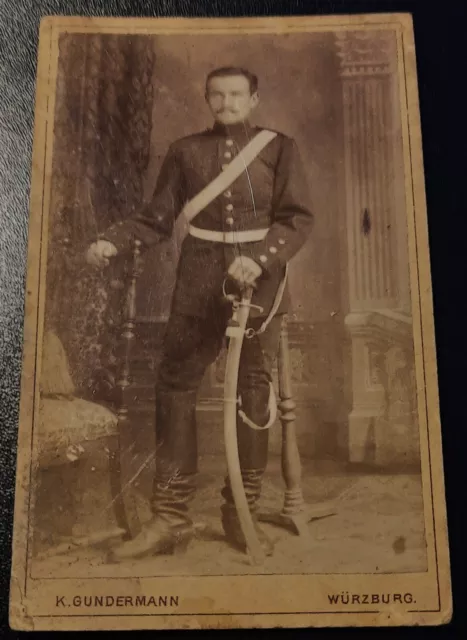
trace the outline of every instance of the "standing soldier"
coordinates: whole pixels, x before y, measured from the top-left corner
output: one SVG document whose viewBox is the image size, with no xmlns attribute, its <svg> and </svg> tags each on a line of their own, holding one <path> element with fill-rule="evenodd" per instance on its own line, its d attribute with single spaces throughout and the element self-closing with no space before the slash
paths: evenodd
<svg viewBox="0 0 467 640">
<path fill-rule="evenodd" d="M 306 242 L 313 219 L 307 182 L 295 141 L 282 134 L 252 126 L 248 118 L 259 102 L 257 77 L 245 69 L 229 67 L 214 70 L 207 76 L 205 97 L 215 121 L 211 129 L 179 139 L 171 145 L 161 168 L 152 200 L 139 215 L 110 227 L 87 251 L 88 263 L 104 267 L 111 257 L 130 250 L 133 240 L 139 239 L 145 247 L 170 239 L 177 216 L 183 211 L 192 222 L 182 247 L 170 317 L 166 330 L 156 392 L 156 468 L 152 501 L 153 517 L 137 537 L 124 543 L 113 552 L 113 560 L 119 560 L 172 552 L 193 538 L 193 524 L 189 514 L 189 504 L 196 490 L 197 460 L 197 440 L 195 416 L 197 393 L 207 367 L 214 362 L 220 351 L 231 310 L 223 294 L 226 289 L 253 286 L 252 309 L 249 320 L 250 337 L 243 344 L 238 383 L 242 412 L 237 421 L 239 455 L 244 488 L 261 545 L 267 555 L 273 554 L 273 544 L 260 527 L 255 516 L 268 454 L 268 430 L 252 429 L 248 421 L 262 427 L 268 424 L 273 364 L 278 350 L 282 316 L 287 311 L 288 295 L 284 284 L 287 263 Z M 244 551 L 246 544 L 237 515 L 229 481 L 227 477 L 222 492 L 222 524 L 228 541 Z"/>
</svg>

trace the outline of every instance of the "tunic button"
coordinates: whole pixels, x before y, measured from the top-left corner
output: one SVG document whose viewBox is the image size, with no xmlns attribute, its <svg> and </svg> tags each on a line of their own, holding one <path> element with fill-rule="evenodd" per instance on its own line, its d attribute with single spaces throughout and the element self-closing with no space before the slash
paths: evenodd
<svg viewBox="0 0 467 640">
<path fill-rule="evenodd" d="M 224 157 L 228 159 L 229 159 L 233 156 L 232 155 L 231 153 L 227 151 L 227 152 L 224 153 Z"/>
<path fill-rule="evenodd" d="M 285 240 L 281 238 L 279 238 L 278 241 L 279 244 L 283 245 L 285 244 Z"/>
<path fill-rule="evenodd" d="M 226 223 L 231 226 L 232 225 L 234 224 L 234 219 L 233 217 L 230 217 L 226 218 Z"/>
<path fill-rule="evenodd" d="M 234 207 L 233 206 L 232 204 L 227 204 L 229 205 L 225 205 L 227 206 L 225 207 L 227 211 L 232 211 Z"/>
<path fill-rule="evenodd" d="M 227 198 L 231 198 L 232 194 L 233 193 L 229 190 L 228 190 L 224 192 L 224 196 Z"/>
<path fill-rule="evenodd" d="M 277 248 L 275 246 L 271 246 L 269 249 L 269 252 L 272 254 L 276 254 L 277 252 Z"/>
<path fill-rule="evenodd" d="M 267 256 L 263 255 L 259 255 L 261 256 L 259 258 L 260 262 L 265 263 L 267 260 Z"/>
<path fill-rule="evenodd" d="M 226 145 L 230 147 L 233 146 L 233 140 L 229 139 L 226 140 Z"/>
</svg>

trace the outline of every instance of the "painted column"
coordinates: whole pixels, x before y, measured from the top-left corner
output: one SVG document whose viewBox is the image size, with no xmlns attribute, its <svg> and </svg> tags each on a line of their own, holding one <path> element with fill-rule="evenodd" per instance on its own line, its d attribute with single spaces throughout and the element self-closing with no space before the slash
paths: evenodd
<svg viewBox="0 0 467 640">
<path fill-rule="evenodd" d="M 418 452 L 412 384 L 413 354 L 404 194 L 403 159 L 401 150 L 400 117 L 396 69 L 397 59 L 395 32 L 389 31 L 361 31 L 337 33 L 336 41 L 342 83 L 344 164 L 345 168 L 345 208 L 348 256 L 349 312 L 345 320 L 352 342 L 352 408 L 349 418 L 348 453 L 349 461 L 381 464 L 415 461 Z M 393 407 L 395 387 L 400 388 L 401 370 L 408 385 L 403 414 Z M 395 349 L 399 365 L 394 365 Z"/>
</svg>

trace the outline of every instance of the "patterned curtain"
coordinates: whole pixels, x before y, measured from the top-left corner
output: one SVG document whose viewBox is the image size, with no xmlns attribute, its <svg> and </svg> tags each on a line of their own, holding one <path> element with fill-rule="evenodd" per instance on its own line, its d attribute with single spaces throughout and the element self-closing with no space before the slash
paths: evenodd
<svg viewBox="0 0 467 640">
<path fill-rule="evenodd" d="M 113 354 L 122 301 L 125 264 L 120 258 L 104 271 L 97 271 L 85 264 L 84 257 L 86 249 L 108 225 L 132 215 L 141 206 L 143 199 L 143 179 L 149 161 L 152 120 L 154 53 L 152 39 L 146 36 L 125 36 L 71 34 L 61 36 L 55 111 L 52 191 L 49 234 L 46 313 L 46 327 L 60 338 L 68 357 L 72 379 L 80 394 L 95 397 L 105 390 L 101 383 L 111 373 L 115 362 Z"/>
</svg>

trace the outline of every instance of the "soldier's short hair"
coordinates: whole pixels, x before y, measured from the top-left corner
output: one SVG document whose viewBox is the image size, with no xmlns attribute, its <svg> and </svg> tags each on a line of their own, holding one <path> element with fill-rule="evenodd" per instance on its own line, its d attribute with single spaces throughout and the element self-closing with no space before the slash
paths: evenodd
<svg viewBox="0 0 467 640">
<path fill-rule="evenodd" d="M 236 76 L 240 75 L 244 77 L 249 81 L 250 93 L 253 94 L 258 90 L 258 77 L 254 74 L 248 70 L 242 67 L 229 66 L 227 67 L 222 67 L 215 69 L 208 74 L 206 80 L 205 91 L 207 95 L 208 86 L 211 79 L 217 77 Z"/>
</svg>

